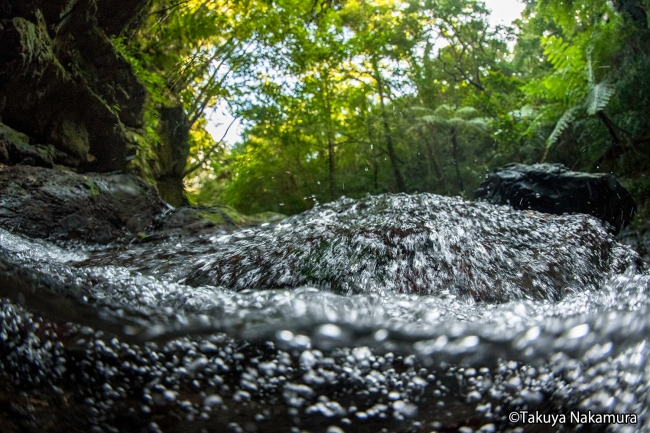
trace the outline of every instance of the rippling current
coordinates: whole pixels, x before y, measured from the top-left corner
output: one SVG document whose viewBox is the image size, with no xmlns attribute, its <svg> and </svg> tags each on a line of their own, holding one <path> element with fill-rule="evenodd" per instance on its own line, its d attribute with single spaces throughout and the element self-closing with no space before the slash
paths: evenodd
<svg viewBox="0 0 650 433">
<path fill-rule="evenodd" d="M 190 422 L 202 420 L 201 428 L 211 429 L 210 408 L 219 407 L 230 431 L 463 431 L 650 431 L 647 409 L 650 378 L 647 339 L 650 334 L 649 299 L 650 277 L 634 251 L 616 241 L 598 220 L 584 215 L 556 216 L 426 194 L 414 195 L 384 195 L 357 200 L 341 199 L 278 222 L 228 233 L 220 230 L 189 235 L 154 236 L 126 245 L 97 246 L 30 240 L 0 229 L 0 295 L 12 300 L 3 304 L 3 354 L 15 352 L 20 344 L 6 346 L 20 331 L 17 322 L 33 320 L 33 313 L 85 326 L 60 346 L 62 352 L 76 348 L 102 356 L 95 344 L 114 334 L 112 352 L 129 349 L 142 359 L 145 352 L 172 354 L 168 365 L 148 360 L 148 368 L 166 368 L 166 373 L 142 379 L 144 388 L 130 391 L 143 401 L 142 417 L 168 405 L 189 405 Z M 570 419 L 579 412 L 635 414 L 635 423 L 607 425 Z M 565 414 L 566 424 L 532 424 L 508 416 L 528 412 Z M 104 416 L 94 427 L 108 429 L 113 419 L 94 402 L 88 405 Z M 196 383 L 200 398 L 181 400 L 185 383 Z M 29 378 L 14 371 L 16 364 L 4 363 L 3 370 L 24 383 Z M 38 348 L 45 337 L 36 333 L 34 344 Z M 246 353 L 241 347 L 254 347 L 262 352 Z M 146 428 L 168 430 L 152 421 Z M 166 384 L 165 375 L 177 378 Z M 64 379 L 54 374 L 53 383 Z"/>
</svg>

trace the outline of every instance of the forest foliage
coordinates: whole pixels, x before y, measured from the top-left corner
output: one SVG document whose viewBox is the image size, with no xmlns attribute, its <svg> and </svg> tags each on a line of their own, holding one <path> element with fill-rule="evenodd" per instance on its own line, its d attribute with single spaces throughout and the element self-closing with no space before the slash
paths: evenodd
<svg viewBox="0 0 650 433">
<path fill-rule="evenodd" d="M 650 182 L 646 177 L 650 163 L 650 35 L 647 11 L 650 0 L 528 0 L 521 18 L 509 26 L 490 26 L 488 19 L 490 11 L 479 0 L 155 0 L 137 36 L 114 40 L 152 95 L 147 118 L 150 143 L 155 143 L 156 106 L 182 103 L 190 122 L 190 151 L 185 180 L 192 202 L 203 204 L 226 203 L 245 213 L 272 211 L 292 214 L 344 195 L 351 197 L 388 192 L 424 192 L 469 196 L 489 170 L 509 162 L 560 162 L 577 170 L 611 172 L 621 177 L 638 199 L 646 200 L 650 193 Z M 225 105 L 243 126 L 242 140 L 231 148 L 205 131 L 212 111 Z"/>
</svg>

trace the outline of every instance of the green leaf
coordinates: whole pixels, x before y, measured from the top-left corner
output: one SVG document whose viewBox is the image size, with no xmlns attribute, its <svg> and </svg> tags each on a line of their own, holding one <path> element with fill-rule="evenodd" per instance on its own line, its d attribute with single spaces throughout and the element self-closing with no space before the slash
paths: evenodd
<svg viewBox="0 0 650 433">
<path fill-rule="evenodd" d="M 566 129 L 575 119 L 577 113 L 581 107 L 579 106 L 574 106 L 565 111 L 556 124 L 554 129 L 548 138 L 546 142 L 546 147 L 549 148 L 558 140 L 561 135 Z"/>
<path fill-rule="evenodd" d="M 615 90 L 614 86 L 606 82 L 602 82 L 590 88 L 591 89 L 586 102 L 587 110 L 588 115 L 594 115 L 598 112 L 604 110 L 611 98 L 615 94 Z"/>
</svg>

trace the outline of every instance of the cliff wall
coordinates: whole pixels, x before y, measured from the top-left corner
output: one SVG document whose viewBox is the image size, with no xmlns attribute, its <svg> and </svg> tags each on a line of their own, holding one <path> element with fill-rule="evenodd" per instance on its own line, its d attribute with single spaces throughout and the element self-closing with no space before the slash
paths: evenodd
<svg viewBox="0 0 650 433">
<path fill-rule="evenodd" d="M 130 171 L 130 161 L 135 159 L 138 147 L 143 145 L 141 132 L 148 95 L 146 89 L 135 75 L 130 63 L 116 51 L 111 41 L 111 36 L 128 35 L 136 30 L 149 5 L 149 0 L 0 0 L 0 135 L 0 163 L 37 165 L 46 167 L 61 166 L 80 172 Z M 182 170 L 179 179 L 168 180 L 174 173 L 165 173 L 166 164 L 159 165 L 157 161 L 147 161 L 157 179 L 165 179 L 164 191 L 170 181 L 176 188 L 162 195 L 169 195 L 175 205 L 182 204 Z M 156 144 L 158 153 L 165 153 L 163 148 L 170 140 L 178 148 L 178 138 L 166 139 L 165 133 L 173 128 L 161 127 L 161 143 Z M 176 152 L 179 158 L 187 157 L 186 152 Z M 175 163 L 184 166 L 184 160 Z"/>
</svg>

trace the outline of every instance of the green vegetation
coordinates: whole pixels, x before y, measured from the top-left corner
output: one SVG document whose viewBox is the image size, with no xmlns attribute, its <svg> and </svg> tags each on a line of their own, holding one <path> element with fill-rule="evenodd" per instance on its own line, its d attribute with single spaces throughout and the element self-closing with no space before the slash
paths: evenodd
<svg viewBox="0 0 650 433">
<path fill-rule="evenodd" d="M 99 187 L 95 182 L 91 180 L 88 180 L 84 182 L 85 185 L 89 190 L 92 197 L 98 196 L 101 192 L 100 188 Z"/>
<path fill-rule="evenodd" d="M 467 195 L 479 184 L 488 170 L 508 162 L 560 162 L 583 171 L 609 171 L 622 178 L 641 202 L 650 198 L 650 180 L 646 178 L 650 164 L 650 35 L 647 13 L 649 0 L 573 0 L 527 0 L 523 16 L 511 27 L 488 25 L 489 10 L 479 0 L 155 0 L 138 37 L 115 42 L 153 96 L 147 116 L 149 143 L 155 142 L 156 106 L 182 103 L 189 120 L 190 153 L 185 174 L 191 200 L 201 205 L 227 204 L 247 214 L 269 211 L 291 214 L 343 195 L 354 197 L 385 192 L 427 192 Z M 244 126 L 243 139 L 232 150 L 206 132 L 207 115 L 218 104 L 226 104 Z M 138 155 L 150 159 L 156 150 L 147 144 Z"/>
</svg>

